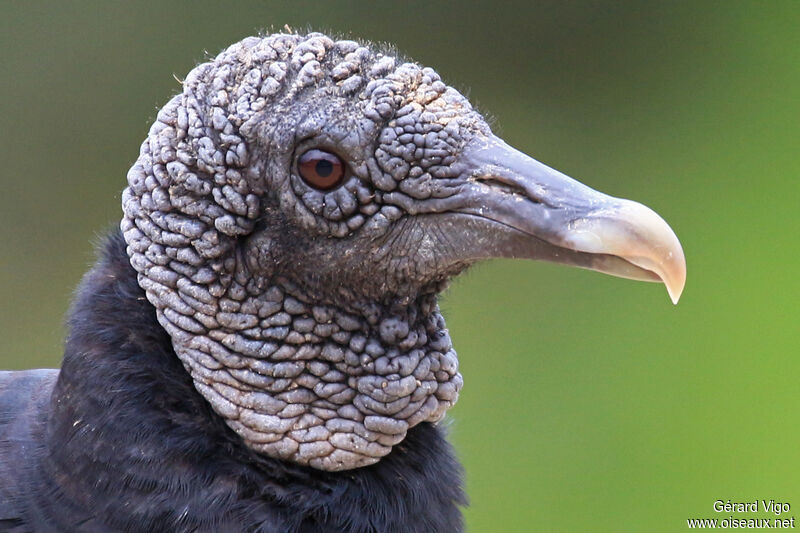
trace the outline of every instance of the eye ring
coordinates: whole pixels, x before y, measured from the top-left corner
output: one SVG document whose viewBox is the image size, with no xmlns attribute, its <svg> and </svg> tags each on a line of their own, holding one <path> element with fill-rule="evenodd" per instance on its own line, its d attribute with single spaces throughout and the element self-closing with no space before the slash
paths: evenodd
<svg viewBox="0 0 800 533">
<path fill-rule="evenodd" d="M 318 149 L 310 149 L 302 154 L 298 159 L 298 171 L 302 179 L 310 186 L 319 190 L 329 190 L 336 187 L 342 183 L 346 173 L 346 166 L 343 160 L 336 154 Z"/>
</svg>

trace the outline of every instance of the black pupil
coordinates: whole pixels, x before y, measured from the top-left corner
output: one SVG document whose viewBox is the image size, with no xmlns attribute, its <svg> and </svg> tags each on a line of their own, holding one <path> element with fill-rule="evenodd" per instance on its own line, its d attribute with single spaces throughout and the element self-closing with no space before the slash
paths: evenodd
<svg viewBox="0 0 800 533">
<path fill-rule="evenodd" d="M 321 177 L 326 177 L 330 176 L 333 171 L 334 167 L 333 163 L 330 161 L 322 159 L 317 162 L 315 168 L 317 174 Z"/>
</svg>

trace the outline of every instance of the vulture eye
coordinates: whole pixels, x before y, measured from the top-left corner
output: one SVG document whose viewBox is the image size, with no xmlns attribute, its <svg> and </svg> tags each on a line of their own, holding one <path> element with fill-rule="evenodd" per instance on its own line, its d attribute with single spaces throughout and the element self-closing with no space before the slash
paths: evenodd
<svg viewBox="0 0 800 533">
<path fill-rule="evenodd" d="M 315 188 L 325 190 L 333 188 L 339 185 L 343 180 L 345 173 L 345 163 L 335 154 L 317 149 L 311 149 L 304 153 L 298 160 L 298 169 L 300 175 L 306 183 Z"/>
</svg>

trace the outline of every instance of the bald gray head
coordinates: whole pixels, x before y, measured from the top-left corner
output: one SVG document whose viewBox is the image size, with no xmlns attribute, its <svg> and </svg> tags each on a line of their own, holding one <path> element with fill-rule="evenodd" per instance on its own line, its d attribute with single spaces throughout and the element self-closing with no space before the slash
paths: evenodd
<svg viewBox="0 0 800 533">
<path fill-rule="evenodd" d="M 320 34 L 247 38 L 189 73 L 179 94 L 162 109 L 128 175 L 122 227 L 139 281 L 198 390 L 252 450 L 326 470 L 344 470 L 374 463 L 392 450 L 418 422 L 439 420 L 456 400 L 462 383 L 452 345 L 435 298 L 448 279 L 476 261 L 489 257 L 522 257 L 552 260 L 639 279 L 662 279 L 678 295 L 685 275 L 681 247 L 663 220 L 643 206 L 597 193 L 503 144 L 463 96 L 443 83 L 432 69 L 400 61 L 352 41 L 334 41 Z"/>
</svg>

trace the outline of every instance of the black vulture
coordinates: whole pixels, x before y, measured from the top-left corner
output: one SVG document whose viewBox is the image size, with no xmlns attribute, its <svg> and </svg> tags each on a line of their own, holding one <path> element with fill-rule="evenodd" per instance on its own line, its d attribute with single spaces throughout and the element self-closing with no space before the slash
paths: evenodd
<svg viewBox="0 0 800 533">
<path fill-rule="evenodd" d="M 463 96 L 442 82 L 436 72 L 371 46 L 314 33 L 246 38 L 190 72 L 177 93 L 158 114 L 127 177 L 120 230 L 107 238 L 96 263 L 83 279 L 70 312 L 62 368 L 0 373 L 0 528 L 17 531 L 62 531 L 461 532 L 464 502 L 461 469 L 439 423 L 463 385 L 456 356 L 436 299 L 451 278 L 479 260 L 495 257 L 543 259 L 631 278 L 664 282 L 676 302 L 685 281 L 684 254 L 671 228 L 648 207 L 598 193 L 503 143 Z"/>
</svg>

